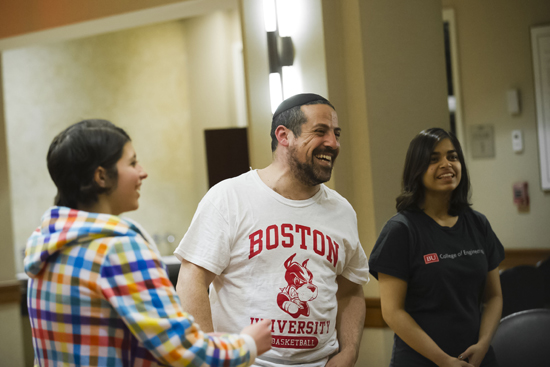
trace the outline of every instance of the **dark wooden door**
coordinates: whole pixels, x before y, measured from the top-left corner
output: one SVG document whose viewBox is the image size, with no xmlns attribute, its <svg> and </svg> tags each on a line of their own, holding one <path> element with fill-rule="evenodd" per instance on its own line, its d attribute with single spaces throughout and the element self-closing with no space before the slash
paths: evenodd
<svg viewBox="0 0 550 367">
<path fill-rule="evenodd" d="M 226 129 L 219 129 L 205 130 L 205 140 L 207 160 L 207 169 L 208 173 L 209 187 L 213 186 L 217 183 L 225 179 L 237 176 L 250 170 L 247 137 L 247 128 L 228 128 Z"/>
</svg>

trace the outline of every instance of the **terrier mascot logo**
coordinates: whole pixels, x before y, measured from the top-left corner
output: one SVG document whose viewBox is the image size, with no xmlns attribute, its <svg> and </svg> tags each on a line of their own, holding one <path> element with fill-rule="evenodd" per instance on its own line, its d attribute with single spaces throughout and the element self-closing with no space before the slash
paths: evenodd
<svg viewBox="0 0 550 367">
<path fill-rule="evenodd" d="M 296 255 L 296 253 L 287 259 L 284 264 L 286 268 L 285 279 L 288 285 L 281 290 L 277 297 L 277 303 L 280 308 L 294 318 L 298 318 L 300 315 L 309 316 L 310 310 L 307 302 L 314 300 L 318 294 L 318 289 L 312 282 L 313 275 L 306 266 L 309 259 L 307 259 L 301 264 L 292 261 Z"/>
</svg>

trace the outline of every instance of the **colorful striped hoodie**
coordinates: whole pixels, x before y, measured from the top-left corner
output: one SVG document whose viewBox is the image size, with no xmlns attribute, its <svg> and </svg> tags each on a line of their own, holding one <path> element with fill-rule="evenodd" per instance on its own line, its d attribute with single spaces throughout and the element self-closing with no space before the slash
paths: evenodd
<svg viewBox="0 0 550 367">
<path fill-rule="evenodd" d="M 174 288 L 168 278 L 164 265 L 154 247 L 147 242 L 137 225 L 118 216 L 80 211 L 64 207 L 52 207 L 44 214 L 41 225 L 28 240 L 24 262 L 25 271 L 30 278 L 28 288 L 28 307 L 33 338 L 36 364 L 43 366 L 155 366 L 163 365 L 182 366 L 248 366 L 255 360 L 256 346 L 250 335 L 229 335 L 213 336 L 203 333 L 190 315 L 184 312 Z"/>
</svg>

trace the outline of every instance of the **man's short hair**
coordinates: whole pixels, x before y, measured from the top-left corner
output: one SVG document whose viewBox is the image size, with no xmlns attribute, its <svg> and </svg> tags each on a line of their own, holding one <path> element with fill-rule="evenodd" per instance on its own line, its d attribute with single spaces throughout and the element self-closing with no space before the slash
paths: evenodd
<svg viewBox="0 0 550 367">
<path fill-rule="evenodd" d="M 275 135 L 275 132 L 278 126 L 282 125 L 289 129 L 297 137 L 301 135 L 301 127 L 307 120 L 307 119 L 300 106 L 307 105 L 324 104 L 329 106 L 335 110 L 334 106 L 326 99 L 320 95 L 312 94 L 300 94 L 289 98 L 281 103 L 275 112 L 273 116 L 271 130 L 271 148 L 273 153 L 278 145 L 278 141 Z"/>
</svg>

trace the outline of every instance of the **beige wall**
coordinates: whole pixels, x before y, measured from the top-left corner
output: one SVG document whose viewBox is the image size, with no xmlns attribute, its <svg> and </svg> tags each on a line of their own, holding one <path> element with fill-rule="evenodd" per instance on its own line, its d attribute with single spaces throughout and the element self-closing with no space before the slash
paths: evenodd
<svg viewBox="0 0 550 367">
<path fill-rule="evenodd" d="M 2 258 L 7 260 L 1 263 L 0 270 L 0 286 L 11 286 L 18 283 L 15 278 L 16 266 L 14 260 L 12 217 L 8 159 L 8 153 L 6 143 L 5 123 L 3 107 L 3 88 L 1 88 L 2 82 L 2 61 L 0 58 L 0 238 L 2 239 L 0 243 L 0 250 L 3 254 Z M 16 302 L 11 304 L 0 304 L 0 323 L 3 331 L 0 335 L 0 359 L 3 364 L 14 366 L 23 366 L 23 330 L 21 325 L 20 307 Z"/>
<path fill-rule="evenodd" d="M 402 171 L 406 153 L 410 140 L 421 130 L 432 127 L 450 128 L 450 124 L 446 93 L 446 81 L 440 0 L 396 0 L 387 2 L 369 1 L 363 3 L 361 9 L 367 112 L 372 157 L 371 166 L 373 178 L 375 220 L 377 235 L 387 220 L 395 214 L 395 199 L 401 189 Z"/>
<path fill-rule="evenodd" d="M 357 212 L 361 240 L 367 254 L 371 251 L 377 236 L 383 225 L 395 212 L 395 198 L 400 190 L 400 182 L 406 150 L 411 139 L 422 129 L 435 126 L 449 127 L 449 120 L 447 111 L 441 12 L 440 0 L 348 1 L 339 3 L 326 0 L 323 4 L 324 28 L 330 99 L 336 104 L 343 129 L 342 150 L 336 169 L 336 189 L 349 199 Z M 368 328 L 364 332 L 357 366 L 385 366 L 389 364 L 393 342 L 391 329 Z M 378 283 L 373 279 L 365 288 L 366 297 L 378 297 Z"/>
<path fill-rule="evenodd" d="M 9 157 L 7 145 L 7 140 L 5 115 L 3 102 L 4 98 L 3 92 L 3 88 L 0 87 L 0 231 L 1 237 L 0 248 L 5 258 L 13 259 L 14 255 L 13 241 L 12 212 L 11 204 L 12 202 L 9 177 Z M 16 267 L 14 262 L 10 261 L 0 266 L 0 282 L 11 281 L 15 280 L 15 275 Z M 0 57 L 0 85 L 3 84 L 2 72 L 3 66 L 2 60 Z"/>
<path fill-rule="evenodd" d="M 183 21 L 176 21 L 71 41 L 3 52 L 5 98 L 14 234 L 17 269 L 21 271 L 21 250 L 45 209 L 52 204 L 56 191 L 45 166 L 45 154 L 53 136 L 70 124 L 84 118 L 106 118 L 126 129 L 132 138 L 139 158 L 150 176 L 143 185 L 140 210 L 126 215 L 139 221 L 154 235 L 158 235 L 161 253 L 170 254 L 177 242 L 171 245 L 165 241 L 167 234 L 173 234 L 178 241 L 186 231 L 199 200 L 207 189 L 203 128 L 236 126 L 236 117 L 231 58 L 233 44 L 240 43 L 238 11 L 228 11 Z"/>
<path fill-rule="evenodd" d="M 3 52 L 6 120 L 12 193 L 15 242 L 18 255 L 43 212 L 52 205 L 56 190 L 47 172 L 45 156 L 52 138 L 68 125 L 85 118 L 105 118 L 124 128 L 131 136 L 139 159 L 150 175 L 143 185 L 140 211 L 129 215 L 141 221 L 153 234 L 171 231 L 179 235 L 184 233 L 178 226 L 189 221 L 192 210 L 175 203 L 184 203 L 194 196 L 193 163 L 182 164 L 192 152 L 188 131 L 190 127 L 186 69 L 185 34 L 181 21 L 44 46 L 39 46 Z M 17 258 L 17 265 L 21 271 L 21 258 Z"/>
<path fill-rule="evenodd" d="M 344 132 L 341 137 L 341 150 L 335 169 L 336 190 L 350 201 L 357 213 L 359 236 L 368 255 L 369 245 L 376 239 L 375 218 L 373 207 L 373 179 L 370 167 L 371 157 L 371 144 L 367 116 L 363 40 L 361 27 L 363 26 L 360 14 L 360 1 L 341 2 L 323 1 L 323 17 L 326 53 L 327 74 L 330 97 L 337 109 L 341 126 Z M 365 295 L 369 295 L 373 288 L 371 282 L 365 289 Z"/>
<path fill-rule="evenodd" d="M 204 129 L 210 129 L 242 126 L 247 122 L 239 118 L 238 110 L 240 101 L 236 88 L 239 83 L 244 85 L 244 80 L 236 80 L 241 74 L 234 75 L 234 66 L 242 70 L 243 66 L 236 53 L 242 53 L 242 39 L 240 29 L 240 18 L 237 10 L 217 12 L 207 16 L 191 18 L 184 22 L 187 35 L 188 85 L 190 109 L 190 123 L 188 134 L 192 148 L 191 154 L 184 160 L 185 164 L 193 165 L 196 186 L 193 199 L 188 204 L 193 213 L 200 200 L 208 190 L 208 183 L 206 157 L 204 139 Z M 185 222 L 183 229 L 186 230 L 189 222 Z"/>
<path fill-rule="evenodd" d="M 395 212 L 395 197 L 399 194 L 401 177 L 406 150 L 411 139 L 422 129 L 435 126 L 450 127 L 446 103 L 446 85 L 444 65 L 441 10 L 440 0 L 395 0 L 390 2 L 366 1 L 351 1 L 340 4 L 329 1 L 323 2 L 324 8 L 329 94 L 338 107 L 338 113 L 349 134 L 344 134 L 342 142 L 342 152 L 336 168 L 336 188 L 348 198 L 358 213 L 360 236 L 366 252 L 370 253 L 380 229 Z M 377 296 L 376 286 L 365 289 L 370 296 Z"/>
<path fill-rule="evenodd" d="M 249 120 L 248 140 L 251 168 L 256 169 L 263 168 L 271 163 L 270 135 L 271 111 L 268 77 L 269 73 L 266 36 L 263 15 L 263 3 L 255 0 L 239 0 L 242 23 L 243 48 L 247 97 L 247 112 Z"/>
<path fill-rule="evenodd" d="M 475 208 L 485 214 L 506 248 L 550 248 L 550 225 L 550 192 L 541 191 L 532 59 L 531 52 L 530 27 L 550 23 L 550 3 L 546 0 L 503 0 L 469 1 L 442 0 L 443 8 L 453 8 L 455 12 L 464 121 L 467 151 L 469 141 L 468 137 L 472 126 L 482 124 L 494 125 L 495 141 L 495 158 L 474 159 L 468 151 L 467 156 L 473 190 L 472 200 Z M 519 181 L 528 181 L 531 203 L 529 212 L 520 212 L 513 203 L 512 184 Z M 508 113 L 505 94 L 509 88 L 518 88 L 521 95 L 521 114 L 513 116 Z M 524 137 L 524 152 L 519 154 L 512 152 L 511 132 L 515 129 L 522 129 Z"/>
</svg>

